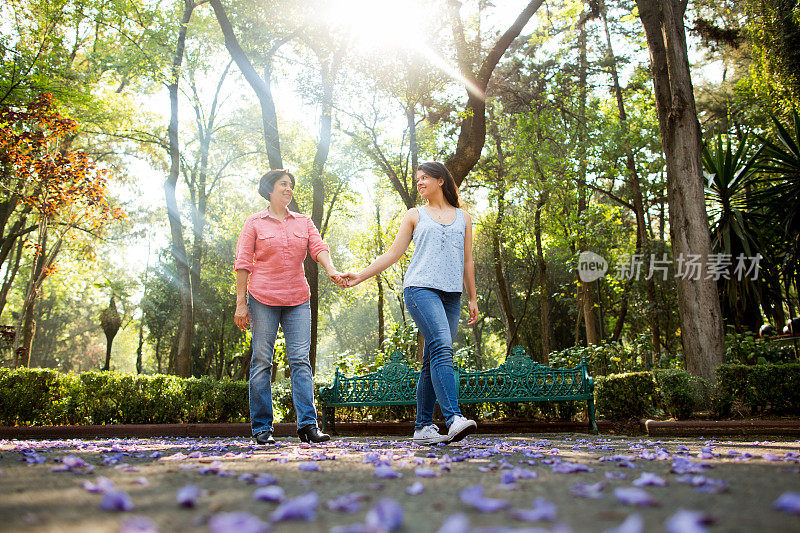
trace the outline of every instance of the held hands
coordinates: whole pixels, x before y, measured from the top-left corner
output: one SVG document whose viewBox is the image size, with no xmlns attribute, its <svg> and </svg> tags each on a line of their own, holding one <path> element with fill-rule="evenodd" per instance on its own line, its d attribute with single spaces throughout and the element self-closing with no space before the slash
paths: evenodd
<svg viewBox="0 0 800 533">
<path fill-rule="evenodd" d="M 343 287 L 350 288 L 355 286 L 364 281 L 365 277 L 360 276 L 360 273 L 356 273 L 349 271 L 342 276 L 344 281 Z"/>
<path fill-rule="evenodd" d="M 331 282 L 337 285 L 337 286 L 344 287 L 344 283 L 343 276 L 342 272 L 332 268 L 328 270 L 327 269 L 327 273 Z"/>
</svg>

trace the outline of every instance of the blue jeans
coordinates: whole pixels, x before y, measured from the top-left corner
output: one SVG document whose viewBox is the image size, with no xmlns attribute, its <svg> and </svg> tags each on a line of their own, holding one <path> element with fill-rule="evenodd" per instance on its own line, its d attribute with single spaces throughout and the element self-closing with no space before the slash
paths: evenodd
<svg viewBox="0 0 800 533">
<path fill-rule="evenodd" d="M 457 393 L 458 389 L 453 370 L 453 341 L 457 332 L 461 305 L 461 292 L 449 292 L 423 287 L 406 287 L 404 291 L 404 299 L 408 310 L 425 340 L 422 368 L 417 386 L 417 415 L 414 429 L 420 429 L 432 423 L 434 406 L 437 399 L 447 425 L 451 424 L 454 417 L 461 414 L 458 404 Z"/>
<path fill-rule="evenodd" d="M 293 402 L 296 414 L 298 429 L 316 423 L 317 418 L 314 403 L 313 377 L 309 357 L 311 325 L 310 305 L 308 301 L 296 306 L 268 306 L 248 295 L 248 305 L 251 325 L 253 354 L 251 360 L 249 378 L 249 400 L 252 434 L 273 430 L 273 410 L 271 390 L 271 374 L 275 343 L 279 324 L 283 328 L 287 358 L 291 372 L 291 385 Z"/>
</svg>

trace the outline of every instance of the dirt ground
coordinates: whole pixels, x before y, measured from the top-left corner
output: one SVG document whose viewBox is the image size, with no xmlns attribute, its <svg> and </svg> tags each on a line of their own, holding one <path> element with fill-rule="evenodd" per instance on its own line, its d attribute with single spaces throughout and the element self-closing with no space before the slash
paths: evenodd
<svg viewBox="0 0 800 533">
<path fill-rule="evenodd" d="M 296 438 L 280 438 L 274 447 L 259 447 L 244 439 L 226 438 L 25 441 L 0 440 L 0 531 L 84 532 L 127 531 L 133 517 L 146 517 L 159 531 L 209 531 L 209 519 L 226 512 L 245 511 L 268 523 L 278 504 L 253 499 L 257 485 L 250 482 L 253 474 L 272 474 L 288 498 L 315 491 L 320 500 L 314 520 L 273 522 L 274 532 L 329 531 L 332 527 L 364 522 L 369 511 L 382 498 L 393 498 L 405 512 L 401 532 L 437 532 L 449 515 L 465 513 L 471 530 L 496 531 L 526 529 L 586 532 L 604 531 L 621 525 L 631 513 L 642 516 L 645 531 L 665 531 L 665 523 L 680 509 L 703 511 L 709 515 L 711 532 L 735 531 L 800 532 L 800 516 L 772 508 L 775 501 L 786 492 L 800 493 L 800 441 L 776 438 L 771 440 L 646 439 L 631 437 L 572 434 L 519 434 L 511 435 L 474 435 L 453 446 L 419 447 L 395 438 L 339 438 L 318 446 L 300 445 Z M 83 482 L 96 483 L 100 475 L 112 481 L 117 489 L 128 494 L 134 507 L 129 511 L 104 511 L 100 507 L 104 494 L 87 491 Z M 642 486 L 654 504 L 640 508 L 620 502 L 613 489 L 633 486 L 643 473 L 656 474 L 666 486 Z M 460 491 L 481 484 L 487 497 L 508 500 L 508 509 L 482 513 L 461 500 Z M 522 522 L 514 518 L 514 509 L 530 509 L 539 496 L 558 506 L 555 521 Z M 361 509 L 351 514 L 329 510 L 325 503 L 338 495 L 362 493 Z M 193 508 L 183 508 L 176 501 L 176 493 L 188 484 L 202 490 Z M 578 483 L 605 484 L 596 499 L 574 496 L 570 489 Z M 375 463 L 386 463 L 403 477 L 378 478 Z M 421 494 L 411 495 L 405 490 L 417 480 L 425 489 Z M 71 455 L 90 465 L 82 467 Z"/>
</svg>

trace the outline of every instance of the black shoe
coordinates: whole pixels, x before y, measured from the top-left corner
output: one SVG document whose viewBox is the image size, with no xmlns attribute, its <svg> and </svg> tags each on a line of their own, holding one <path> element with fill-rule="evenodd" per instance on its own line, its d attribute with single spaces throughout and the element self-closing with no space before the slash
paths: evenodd
<svg viewBox="0 0 800 533">
<path fill-rule="evenodd" d="M 304 442 L 321 443 L 330 440 L 330 436 L 320 431 L 316 424 L 312 424 L 299 429 L 298 430 L 298 434 L 301 441 Z"/>
<path fill-rule="evenodd" d="M 275 440 L 273 437 L 272 431 L 263 431 L 254 435 L 253 437 L 258 444 L 266 445 L 270 445 L 275 444 Z"/>
</svg>

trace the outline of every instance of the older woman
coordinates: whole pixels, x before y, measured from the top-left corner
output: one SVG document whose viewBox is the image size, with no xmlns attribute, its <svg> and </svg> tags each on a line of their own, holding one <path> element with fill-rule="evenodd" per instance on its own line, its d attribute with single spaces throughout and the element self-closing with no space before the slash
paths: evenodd
<svg viewBox="0 0 800 533">
<path fill-rule="evenodd" d="M 296 180 L 293 175 L 282 169 L 269 171 L 260 179 L 258 193 L 270 202 L 266 209 L 247 218 L 238 240 L 235 264 L 237 301 L 234 321 L 243 330 L 251 325 L 253 350 L 249 378 L 249 403 L 253 438 L 260 444 L 273 444 L 273 411 L 271 391 L 271 371 L 278 326 L 283 327 L 287 358 L 291 372 L 292 396 L 297 422 L 297 432 L 302 442 L 323 442 L 331 438 L 318 429 L 316 411 L 314 406 L 312 369 L 309 360 L 311 317 L 309 301 L 310 289 L 305 277 L 303 263 L 307 253 L 324 267 L 333 282 L 342 283 L 341 274 L 333 267 L 328 248 L 310 217 L 288 210 Z"/>
</svg>

